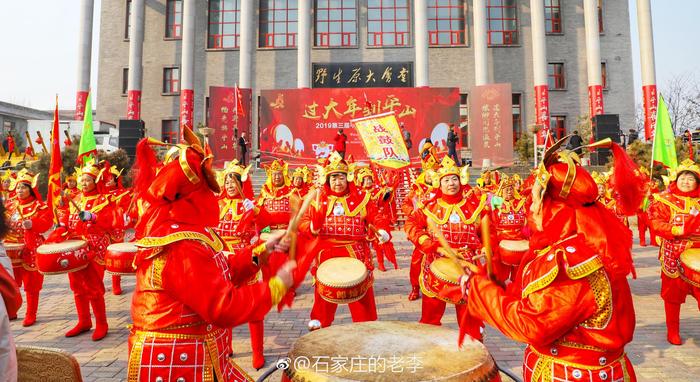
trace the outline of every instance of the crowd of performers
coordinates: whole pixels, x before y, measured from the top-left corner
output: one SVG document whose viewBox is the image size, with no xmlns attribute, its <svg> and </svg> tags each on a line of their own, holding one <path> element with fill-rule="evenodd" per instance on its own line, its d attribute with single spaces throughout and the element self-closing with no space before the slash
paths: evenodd
<svg viewBox="0 0 700 382">
<path fill-rule="evenodd" d="M 679 308 L 689 294 L 700 301 L 700 277 L 692 273 L 688 252 L 700 246 L 700 166 L 685 160 L 668 178 L 664 188 L 654 182 L 617 147 L 612 171 L 588 174 L 575 153 L 554 146 L 547 151 L 541 164 L 525 179 L 494 170 L 484 171 L 472 188 L 467 167 L 459 167 L 450 157 L 441 158 L 430 142 L 420 149 L 422 170 L 398 206 L 399 174 L 354 162 L 334 153 L 315 169 L 304 167 L 290 169 L 282 159 L 266 164 L 267 180 L 255 198 L 248 168 L 233 160 L 222 171 L 213 171 L 210 151 L 188 130 L 184 142 L 176 146 L 146 138 L 139 145 L 132 189 L 122 187 L 122 173 L 108 163 L 89 161 L 67 178 L 55 212 L 43 202 L 37 188 L 37 175 L 24 170 L 2 177 L 3 199 L 11 229 L 3 244 L 13 260 L 15 279 L 25 290 L 26 311 L 23 326 L 35 324 L 44 276 L 37 268 L 37 249 L 43 245 L 84 241 L 86 263 L 68 273 L 78 321 L 64 336 L 73 337 L 93 329 L 92 339 L 97 341 L 108 335 L 104 280 L 106 253 L 111 243 L 134 242 L 136 286 L 132 297 L 128 381 L 165 380 L 230 381 L 250 378 L 232 359 L 232 327 L 249 324 L 253 368 L 264 367 L 264 319 L 270 309 L 290 306 L 307 273 L 312 274 L 314 295 L 308 325 L 310 331 L 332 325 L 338 305 L 347 303 L 353 322 L 378 320 L 372 272 L 399 268 L 390 232 L 399 226 L 399 210 L 404 216 L 403 230 L 414 247 L 410 260 L 408 300 L 421 300 L 421 324 L 439 325 L 448 305 L 454 306 L 461 333 L 482 341 L 485 323 L 528 346 L 522 363 L 525 381 L 580 380 L 635 380 L 634 371 L 623 347 L 633 339 L 635 316 L 628 280 L 635 277 L 628 217 L 637 215 L 640 244 L 658 245 L 661 265 L 661 295 L 665 306 L 668 342 L 680 346 Z M 360 271 L 353 290 L 338 290 L 332 279 L 337 270 Z M 121 295 L 120 274 L 111 275 L 112 293 Z M 159 161 L 156 150 L 166 153 Z"/>
</svg>

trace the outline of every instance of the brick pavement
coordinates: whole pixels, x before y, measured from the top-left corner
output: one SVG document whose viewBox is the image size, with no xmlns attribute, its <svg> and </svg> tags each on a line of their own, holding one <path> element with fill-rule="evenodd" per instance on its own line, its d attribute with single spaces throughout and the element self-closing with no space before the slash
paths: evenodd
<svg viewBox="0 0 700 382">
<path fill-rule="evenodd" d="M 65 349 L 75 355 L 81 365 L 84 381 L 121 381 L 125 379 L 127 354 L 127 330 L 131 292 L 134 288 L 134 278 L 123 277 L 124 296 L 112 296 L 109 277 L 104 277 L 108 290 L 106 300 L 110 331 L 106 338 L 98 342 L 91 341 L 89 333 L 75 338 L 66 338 L 62 335 L 73 325 L 76 318 L 66 276 L 48 276 L 42 292 L 37 324 L 29 328 L 22 328 L 23 308 L 19 314 L 20 319 L 11 323 L 17 344 L 43 346 Z M 700 372 L 700 319 L 695 302 L 691 300 L 683 306 L 681 314 L 681 333 L 686 341 L 684 345 L 677 347 L 668 345 L 665 340 L 665 332 L 663 306 L 658 294 L 660 288 L 659 267 L 656 257 L 656 248 L 643 248 L 635 246 L 635 260 L 639 279 L 631 281 L 637 315 L 637 327 L 634 340 L 626 349 L 636 369 L 639 381 L 696 381 Z M 394 233 L 401 269 L 376 273 L 375 291 L 380 320 L 418 321 L 421 301 L 410 302 L 406 299 L 409 289 L 408 274 L 411 246 L 401 232 Z M 308 281 L 301 289 L 293 308 L 279 314 L 275 312 L 269 314 L 266 320 L 266 354 L 269 364 L 278 357 L 283 356 L 297 338 L 305 333 L 312 300 L 311 287 Z M 498 363 L 520 375 L 522 346 L 487 328 L 485 343 Z M 238 362 L 256 378 L 261 373 L 252 370 L 248 330 L 245 325 L 235 330 L 234 347 Z M 442 323 L 456 329 L 454 309 L 448 308 Z M 346 307 L 339 307 L 336 323 L 350 322 L 349 312 Z"/>
</svg>

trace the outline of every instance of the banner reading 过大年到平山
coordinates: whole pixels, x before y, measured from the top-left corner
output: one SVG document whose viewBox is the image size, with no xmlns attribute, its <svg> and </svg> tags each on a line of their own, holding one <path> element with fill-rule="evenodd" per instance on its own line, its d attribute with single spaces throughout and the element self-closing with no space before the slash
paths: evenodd
<svg viewBox="0 0 700 382">
<path fill-rule="evenodd" d="M 260 95 L 259 114 L 259 140 L 263 163 L 279 157 L 293 164 L 317 164 L 317 159 L 327 157 L 334 149 L 334 138 L 340 128 L 347 135 L 346 156 L 351 155 L 357 160 L 367 159 L 366 154 L 356 130 L 352 128 L 350 120 L 393 111 L 397 121 L 410 133 L 411 147 L 407 152 L 414 162 L 418 161 L 418 150 L 426 138 L 430 138 L 441 152 L 447 152 L 446 141 L 450 123 L 458 123 L 460 98 L 458 88 L 377 88 L 339 89 L 302 89 L 262 90 Z"/>
<path fill-rule="evenodd" d="M 372 162 L 382 166 L 394 169 L 399 169 L 408 166 L 410 162 L 407 148 L 405 144 L 397 121 L 393 112 L 392 112 L 355 119 L 351 121 L 359 134 L 367 155 L 367 158 Z"/>
</svg>

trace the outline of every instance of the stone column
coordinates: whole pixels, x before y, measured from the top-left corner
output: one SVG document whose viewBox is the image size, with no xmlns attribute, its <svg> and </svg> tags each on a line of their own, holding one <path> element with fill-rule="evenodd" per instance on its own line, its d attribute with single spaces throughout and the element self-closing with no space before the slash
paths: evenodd
<svg viewBox="0 0 700 382">
<path fill-rule="evenodd" d="M 550 118 L 548 88 L 545 26 L 544 5 L 543 0 L 530 0 L 532 41 L 533 70 L 535 101 L 535 124 L 545 127 L 538 132 L 538 144 L 545 144 L 545 140 L 550 131 Z"/>
<path fill-rule="evenodd" d="M 144 4 L 144 0 L 132 0 L 131 4 L 129 40 L 129 58 L 128 81 L 128 92 L 127 111 L 126 118 L 132 120 L 140 120 L 142 83 L 142 64 L 144 31 L 144 12 L 145 8 Z"/>
<path fill-rule="evenodd" d="M 590 117 L 597 115 L 604 114 L 604 106 L 602 84 L 600 46 L 600 36 L 597 0 L 584 0 L 584 15 L 586 43 L 587 67 L 589 103 L 589 113 Z"/>
<path fill-rule="evenodd" d="M 654 52 L 653 31 L 650 0 L 637 0 L 637 12 L 641 65 L 644 117 L 645 139 L 648 141 L 652 139 L 654 132 L 658 102 L 658 98 L 655 75 L 655 63 Z"/>
<path fill-rule="evenodd" d="M 297 88 L 311 88 L 311 33 L 312 27 L 311 22 L 312 4 L 312 0 L 299 0 L 298 5 L 298 10 L 297 61 Z"/>
<path fill-rule="evenodd" d="M 81 0 L 80 13 L 80 25 L 78 55 L 78 77 L 75 112 L 75 120 L 83 120 L 85 111 L 85 105 L 90 88 L 91 70 L 91 59 L 92 39 L 94 0 Z"/>
<path fill-rule="evenodd" d="M 429 87 L 429 49 L 428 20 L 427 12 L 428 14 L 427 0 L 415 0 L 414 7 L 414 19 L 415 25 L 414 29 L 415 37 L 415 71 L 416 87 Z"/>
<path fill-rule="evenodd" d="M 254 47 L 255 30 L 254 11 L 254 1 L 242 1 L 240 7 L 240 35 L 239 68 L 239 84 L 240 88 L 248 89 L 252 87 L 252 59 Z"/>
<path fill-rule="evenodd" d="M 182 141 L 182 134 L 185 127 L 193 128 L 194 79 L 194 58 L 195 24 L 196 0 L 183 0 L 182 31 L 182 47 L 180 72 L 181 78 L 180 83 L 181 87 L 180 92 L 180 138 Z"/>
<path fill-rule="evenodd" d="M 484 85 L 489 83 L 488 66 L 488 41 L 487 36 L 488 30 L 487 25 L 486 4 L 486 0 L 474 0 L 473 5 L 474 29 L 474 36 L 473 40 L 474 46 L 475 68 L 475 85 L 479 86 Z"/>
</svg>

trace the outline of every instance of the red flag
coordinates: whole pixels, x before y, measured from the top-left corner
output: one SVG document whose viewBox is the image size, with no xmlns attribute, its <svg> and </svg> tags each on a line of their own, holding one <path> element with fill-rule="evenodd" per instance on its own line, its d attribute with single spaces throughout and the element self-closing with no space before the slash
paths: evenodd
<svg viewBox="0 0 700 382">
<path fill-rule="evenodd" d="M 51 155 L 48 179 L 48 188 L 47 201 L 52 212 L 55 223 L 59 217 L 56 214 L 57 205 L 60 198 L 61 186 L 61 181 L 60 177 L 62 166 L 62 162 L 59 135 L 59 118 L 57 96 L 56 98 L 56 108 L 55 106 L 53 125 L 51 135 Z"/>
<path fill-rule="evenodd" d="M 235 115 L 236 115 L 240 117 L 245 117 L 245 112 L 242 101 L 242 93 L 239 87 L 236 84 L 234 93 L 235 101 L 235 108 L 236 106 Z"/>
</svg>

